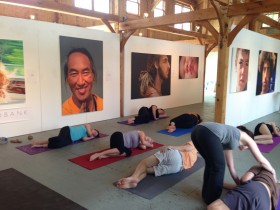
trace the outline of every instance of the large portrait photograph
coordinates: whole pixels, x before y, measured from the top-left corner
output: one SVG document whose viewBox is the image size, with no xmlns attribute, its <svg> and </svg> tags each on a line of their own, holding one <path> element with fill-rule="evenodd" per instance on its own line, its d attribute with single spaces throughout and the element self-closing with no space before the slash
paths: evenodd
<svg viewBox="0 0 280 210">
<path fill-rule="evenodd" d="M 179 79 L 193 79 L 198 78 L 198 73 L 199 61 L 199 57 L 185 56 L 179 56 Z"/>
<path fill-rule="evenodd" d="M 249 66 L 250 50 L 241 48 L 233 48 L 232 51 L 232 62 L 231 66 L 230 85 L 230 92 L 233 93 L 245 91 L 247 90 L 248 79 L 249 71 Z"/>
<path fill-rule="evenodd" d="M 23 41 L 19 40 L 8 40 L 0 39 L 0 104 L 24 103 L 26 99 L 25 88 L 25 79 L 24 60 L 24 56 Z"/>
<path fill-rule="evenodd" d="M 256 94 L 256 95 L 260 95 L 272 92 L 274 92 L 275 85 L 276 71 L 277 57 L 277 53 L 270 52 L 266 51 L 261 51 L 260 49 L 259 53 L 258 64 L 257 75 Z"/>
<path fill-rule="evenodd" d="M 77 114 L 81 113 L 99 111 L 103 110 L 103 42 L 101 41 L 92 40 L 70 37 L 60 36 L 60 50 L 61 72 L 62 113 L 62 115 Z"/>
<path fill-rule="evenodd" d="M 147 98 L 152 97 L 158 97 L 163 96 L 170 95 L 170 89 L 171 77 L 170 79 L 171 71 L 171 55 L 159 54 L 152 54 L 140 53 L 132 52 L 131 59 L 131 99 Z"/>
</svg>

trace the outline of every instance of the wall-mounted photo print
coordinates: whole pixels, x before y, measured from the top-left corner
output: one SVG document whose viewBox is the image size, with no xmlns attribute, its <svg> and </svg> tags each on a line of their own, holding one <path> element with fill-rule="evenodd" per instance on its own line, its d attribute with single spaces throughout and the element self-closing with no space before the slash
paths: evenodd
<svg viewBox="0 0 280 210">
<path fill-rule="evenodd" d="M 2 104 L 21 103 L 25 102 L 26 97 L 25 92 L 25 81 L 24 60 L 23 41 L 15 40 L 5 40 L 1 39 L 0 42 L 0 105 Z"/>
<path fill-rule="evenodd" d="M 238 48 L 233 48 L 232 55 L 232 62 L 230 85 L 230 92 L 232 93 L 246 91 L 247 89 L 248 78 L 249 70 L 249 64 L 250 50 L 246 49 Z"/>
<path fill-rule="evenodd" d="M 170 55 L 157 54 L 153 54 L 137 53 L 132 52 L 131 59 L 132 59 L 131 64 L 131 99 L 145 98 L 152 97 L 156 97 L 170 95 L 170 93 L 171 57 Z"/>
<path fill-rule="evenodd" d="M 191 79 L 198 78 L 198 73 L 199 61 L 199 57 L 185 56 L 179 56 L 179 79 Z"/>
<path fill-rule="evenodd" d="M 62 115 L 76 114 L 81 113 L 98 111 L 103 110 L 103 42 L 101 41 L 92 40 L 69 37 L 60 36 L 60 49 L 61 71 Z"/>
<path fill-rule="evenodd" d="M 256 91 L 256 95 L 266 94 L 267 93 L 274 92 L 275 84 L 276 73 L 277 53 L 270 52 L 264 51 L 259 51 L 258 68 Z"/>
</svg>

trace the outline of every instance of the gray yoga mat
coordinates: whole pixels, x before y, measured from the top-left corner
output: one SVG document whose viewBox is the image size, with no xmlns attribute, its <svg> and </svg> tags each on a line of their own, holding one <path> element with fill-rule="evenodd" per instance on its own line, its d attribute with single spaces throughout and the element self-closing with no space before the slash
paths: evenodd
<svg viewBox="0 0 280 210">
<path fill-rule="evenodd" d="M 85 208 L 56 192 L 50 189 L 36 181 L 14 169 L 10 168 L 5 170 L 0 171 L 0 193 L 1 191 L 0 200 L 0 208 L 4 210 L 18 210 L 16 209 L 33 210 L 37 209 L 48 210 L 60 209 L 67 210 L 85 210 Z"/>
<path fill-rule="evenodd" d="M 139 196 L 150 200 L 161 193 L 179 182 L 195 172 L 201 168 L 205 165 L 204 160 L 203 158 L 199 157 L 198 158 L 193 167 L 191 168 L 175 174 L 166 175 L 158 177 L 152 176 L 154 175 L 149 175 L 138 184 L 136 188 L 129 189 L 125 189 L 128 191 Z"/>
</svg>

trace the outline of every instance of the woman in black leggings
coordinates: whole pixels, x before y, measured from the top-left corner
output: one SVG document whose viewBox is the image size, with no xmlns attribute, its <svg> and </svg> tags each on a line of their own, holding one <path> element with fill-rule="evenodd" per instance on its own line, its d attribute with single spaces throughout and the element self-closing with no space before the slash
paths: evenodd
<svg viewBox="0 0 280 210">
<path fill-rule="evenodd" d="M 165 129 L 170 133 L 175 131 L 177 127 L 178 128 L 181 128 L 186 129 L 191 128 L 198 124 L 202 122 L 202 120 L 199 114 L 189 112 L 191 113 L 185 113 L 178 116 L 170 120 L 170 122 L 167 128 Z"/>
<path fill-rule="evenodd" d="M 211 122 L 203 122 L 195 126 L 191 134 L 191 138 L 194 145 L 205 161 L 205 166 L 203 182 L 202 193 L 202 197 L 207 205 L 219 198 L 222 192 L 224 178 L 225 168 L 226 162 L 230 173 L 233 179 L 238 186 L 239 184 L 239 178 L 237 174 L 234 166 L 234 162 L 232 150 L 238 148 L 241 150 L 249 149 L 254 157 L 262 166 L 273 174 L 276 181 L 276 175 L 274 169 L 266 158 L 262 154 L 259 150 L 253 138 L 253 134 L 243 126 L 238 126 L 238 128 L 231 126 L 223 124 Z"/>
<path fill-rule="evenodd" d="M 129 118 L 128 120 L 128 124 L 132 124 L 134 123 L 138 124 L 147 123 L 154 120 L 158 120 L 159 118 L 167 116 L 166 115 L 165 110 L 157 107 L 156 105 L 153 105 L 149 107 L 151 108 L 145 107 L 141 107 L 138 112 L 138 115 L 132 118 Z"/>
</svg>

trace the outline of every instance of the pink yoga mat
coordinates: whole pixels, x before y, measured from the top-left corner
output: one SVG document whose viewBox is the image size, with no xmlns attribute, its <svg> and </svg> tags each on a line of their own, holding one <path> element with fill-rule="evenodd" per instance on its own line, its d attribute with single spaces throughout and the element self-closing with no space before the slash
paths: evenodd
<svg viewBox="0 0 280 210">
<path fill-rule="evenodd" d="M 96 152 L 80 156 L 75 158 L 70 159 L 68 160 L 76 164 L 89 170 L 95 169 L 118 161 L 128 157 L 113 157 L 102 159 L 98 159 L 91 162 L 90 163 L 89 158 L 92 154 L 100 152 L 105 150 L 101 150 Z M 134 156 L 160 147 L 164 145 L 154 142 L 154 146 L 153 148 L 149 148 L 145 150 L 137 149 L 139 148 L 132 149 L 132 152 L 131 156 Z"/>
<path fill-rule="evenodd" d="M 268 153 L 272 151 L 280 142 L 280 137 L 276 136 L 278 137 L 273 137 L 273 144 L 264 145 L 262 144 L 257 144 L 258 148 L 259 146 L 260 151 L 264 153 Z"/>
</svg>

